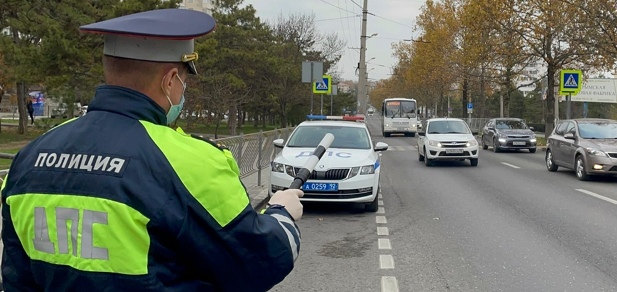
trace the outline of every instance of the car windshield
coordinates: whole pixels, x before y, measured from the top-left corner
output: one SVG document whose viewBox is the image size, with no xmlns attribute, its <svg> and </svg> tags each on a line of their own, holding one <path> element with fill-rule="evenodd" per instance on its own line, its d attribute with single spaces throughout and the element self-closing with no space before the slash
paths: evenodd
<svg viewBox="0 0 617 292">
<path fill-rule="evenodd" d="M 497 120 L 496 123 L 496 128 L 499 129 L 527 129 L 527 126 L 523 121 L 519 120 Z"/>
<path fill-rule="evenodd" d="M 322 126 L 312 125 L 310 126 L 301 126 L 293 133 L 288 142 L 287 147 L 316 147 L 323 138 L 326 133 L 332 133 L 335 138 L 330 148 L 370 149 L 371 147 L 370 141 L 367 132 L 364 128 L 357 127 L 335 126 Z"/>
<path fill-rule="evenodd" d="M 416 103 L 413 101 L 386 101 L 386 116 L 392 118 L 415 118 L 416 114 Z"/>
<path fill-rule="evenodd" d="M 595 122 L 591 123 L 579 123 L 578 126 L 580 136 L 585 139 L 617 139 L 617 123 L 613 122 Z"/>
<path fill-rule="evenodd" d="M 464 122 L 460 121 L 433 121 L 429 123 L 428 130 L 428 134 L 466 134 L 470 133 L 468 128 Z"/>
</svg>

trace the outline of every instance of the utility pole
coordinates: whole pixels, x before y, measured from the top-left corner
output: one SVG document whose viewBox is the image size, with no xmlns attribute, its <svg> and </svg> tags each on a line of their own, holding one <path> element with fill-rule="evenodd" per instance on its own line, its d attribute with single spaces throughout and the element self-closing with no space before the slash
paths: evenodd
<svg viewBox="0 0 617 292">
<path fill-rule="evenodd" d="M 366 87 L 367 80 L 366 79 L 366 50 L 367 28 L 367 4 L 368 0 L 364 0 L 363 5 L 363 11 L 361 31 L 361 42 L 359 68 L 359 74 L 357 95 L 358 105 L 359 105 L 358 112 L 360 114 L 364 114 L 366 111 L 367 100 Z"/>
</svg>

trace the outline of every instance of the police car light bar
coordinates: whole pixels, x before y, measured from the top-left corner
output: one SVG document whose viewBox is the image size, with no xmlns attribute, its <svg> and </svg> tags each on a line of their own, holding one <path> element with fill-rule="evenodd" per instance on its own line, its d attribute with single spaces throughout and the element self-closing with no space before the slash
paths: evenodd
<svg viewBox="0 0 617 292">
<path fill-rule="evenodd" d="M 364 121 L 364 116 L 359 115 L 355 116 L 336 116 L 316 115 L 307 115 L 307 120 L 325 120 L 354 121 Z"/>
</svg>

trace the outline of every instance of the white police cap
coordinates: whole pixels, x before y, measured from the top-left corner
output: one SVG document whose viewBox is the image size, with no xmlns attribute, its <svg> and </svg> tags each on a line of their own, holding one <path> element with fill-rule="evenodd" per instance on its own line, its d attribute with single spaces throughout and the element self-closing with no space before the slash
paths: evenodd
<svg viewBox="0 0 617 292">
<path fill-rule="evenodd" d="M 194 50 L 194 38 L 207 34 L 215 29 L 215 21 L 210 15 L 197 11 L 181 9 L 161 9 L 132 14 L 82 26 L 79 28 L 82 32 L 103 34 L 105 38 L 104 43 L 104 55 L 140 60 L 160 62 L 182 62 L 187 64 L 190 73 L 197 74 L 194 62 L 199 57 Z"/>
</svg>

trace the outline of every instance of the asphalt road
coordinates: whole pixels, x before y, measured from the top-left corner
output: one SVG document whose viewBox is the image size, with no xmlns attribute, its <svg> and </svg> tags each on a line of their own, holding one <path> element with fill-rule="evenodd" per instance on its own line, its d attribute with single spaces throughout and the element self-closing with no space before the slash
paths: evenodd
<svg viewBox="0 0 617 292">
<path fill-rule="evenodd" d="M 347 205 L 305 205 L 305 215 L 299 223 L 302 234 L 302 249 L 294 271 L 271 291 L 470 291 L 617 291 L 617 178 L 603 178 L 588 182 L 578 181 L 572 171 L 563 170 L 553 173 L 547 171 L 543 160 L 544 150 L 533 154 L 526 152 L 495 153 L 481 149 L 478 167 L 471 167 L 468 162 L 439 162 L 431 168 L 418 161 L 415 138 L 400 136 L 381 138 L 378 119 L 369 119 L 368 123 L 375 141 L 384 141 L 391 146 L 382 156 L 381 207 L 377 213 L 364 213 Z"/>
</svg>

